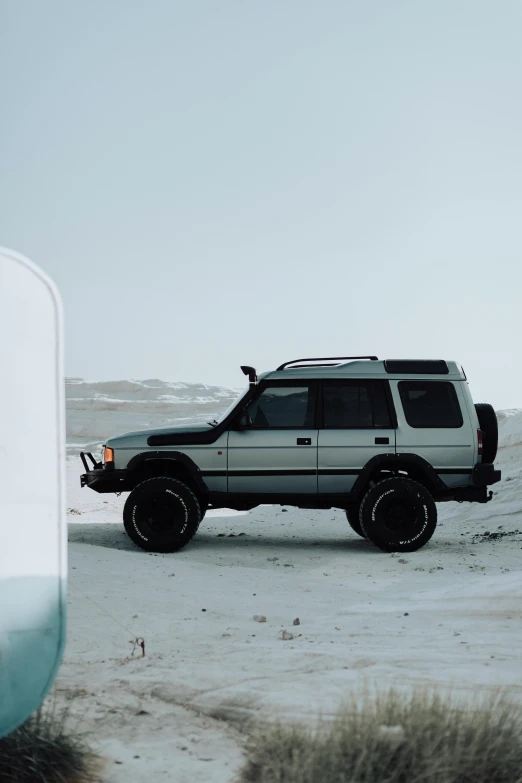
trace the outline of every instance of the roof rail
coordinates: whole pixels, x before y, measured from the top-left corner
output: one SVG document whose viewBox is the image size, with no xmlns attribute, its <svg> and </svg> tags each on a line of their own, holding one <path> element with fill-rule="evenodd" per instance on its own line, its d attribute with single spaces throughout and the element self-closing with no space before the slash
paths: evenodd
<svg viewBox="0 0 522 783">
<path fill-rule="evenodd" d="M 347 360 L 354 360 L 367 359 L 373 361 L 378 361 L 378 356 L 349 356 L 347 357 L 326 357 L 294 360 L 286 362 L 279 366 L 276 371 L 281 371 L 289 367 L 289 365 L 297 365 L 291 369 L 296 369 L 299 367 L 311 366 L 307 363 L 313 362 L 315 363 L 324 362 L 334 362 L 334 364 L 316 364 L 316 366 L 335 366 Z M 299 363 L 306 362 L 307 364 L 303 365 Z"/>
</svg>

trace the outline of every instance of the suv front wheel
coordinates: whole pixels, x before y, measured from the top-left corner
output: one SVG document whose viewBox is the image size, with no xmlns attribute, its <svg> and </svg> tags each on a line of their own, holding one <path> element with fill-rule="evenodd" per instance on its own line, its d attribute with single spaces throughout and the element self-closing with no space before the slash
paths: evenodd
<svg viewBox="0 0 522 783">
<path fill-rule="evenodd" d="M 360 510 L 360 504 L 352 504 L 346 508 L 346 514 L 347 520 L 350 526 L 354 532 L 363 538 L 365 538 L 365 535 L 362 530 L 359 518 Z"/>
<path fill-rule="evenodd" d="M 392 552 L 410 552 L 418 550 L 428 542 L 434 533 L 437 522 L 437 509 L 432 496 L 423 485 L 407 477 L 394 477 L 379 482 L 369 489 L 362 501 L 359 519 L 362 531 L 367 539 L 383 551 Z"/>
<path fill-rule="evenodd" d="M 186 545 L 197 532 L 201 519 L 201 511 L 198 499 L 191 489 L 179 480 L 168 477 L 155 477 L 144 481 L 134 488 L 127 499 L 124 507 L 123 516 L 125 530 L 135 544 L 146 551 L 167 553 L 177 551 Z"/>
</svg>

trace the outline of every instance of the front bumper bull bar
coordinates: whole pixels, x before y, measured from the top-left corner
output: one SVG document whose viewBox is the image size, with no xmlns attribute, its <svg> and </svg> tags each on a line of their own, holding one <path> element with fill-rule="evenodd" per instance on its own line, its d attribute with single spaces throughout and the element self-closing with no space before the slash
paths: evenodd
<svg viewBox="0 0 522 783">
<path fill-rule="evenodd" d="M 105 464 L 96 461 L 90 452 L 81 452 L 80 456 L 86 472 L 80 476 L 81 487 L 88 487 L 100 493 L 119 493 L 127 490 L 127 470 L 115 470 L 111 463 Z M 90 466 L 87 460 L 91 460 L 92 466 Z"/>
</svg>

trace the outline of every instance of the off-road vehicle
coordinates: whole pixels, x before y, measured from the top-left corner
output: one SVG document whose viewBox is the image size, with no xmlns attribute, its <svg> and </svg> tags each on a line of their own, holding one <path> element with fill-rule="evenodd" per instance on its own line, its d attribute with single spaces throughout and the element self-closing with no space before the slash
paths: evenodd
<svg viewBox="0 0 522 783">
<path fill-rule="evenodd" d="M 343 508 L 354 531 L 385 551 L 415 551 L 428 542 L 435 530 L 437 519 L 436 502 L 449 501 L 489 502 L 493 493 L 487 489 L 502 477 L 493 465 L 497 450 L 498 432 L 495 411 L 490 405 L 473 403 L 463 368 L 451 361 L 378 360 L 376 356 L 294 360 L 258 377 L 253 366 L 240 368 L 249 378 L 249 386 L 219 419 L 204 425 L 178 426 L 127 433 L 107 440 L 100 463 L 90 454 L 80 454 L 86 471 L 80 482 L 98 492 L 130 492 L 123 510 L 124 527 L 132 540 L 145 551 L 176 552 L 191 540 L 208 508 L 251 509 L 261 504 L 277 504 L 309 509 Z"/>
</svg>

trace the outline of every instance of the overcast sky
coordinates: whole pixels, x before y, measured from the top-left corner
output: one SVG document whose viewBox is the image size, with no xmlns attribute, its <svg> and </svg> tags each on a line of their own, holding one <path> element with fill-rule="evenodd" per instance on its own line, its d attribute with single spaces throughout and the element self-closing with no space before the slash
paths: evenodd
<svg viewBox="0 0 522 783">
<path fill-rule="evenodd" d="M 368 353 L 390 358 L 449 358 L 464 364 L 475 399 L 503 407 L 522 407 L 521 315 L 522 279 L 522 4 L 519 0 L 362 1 L 338 0 L 148 0 L 0 0 L 0 244 L 26 254 L 52 276 L 62 292 L 66 318 L 66 372 L 92 379 L 159 378 L 242 386 L 239 363 L 251 363 L 263 371 L 291 358 Z"/>
</svg>

